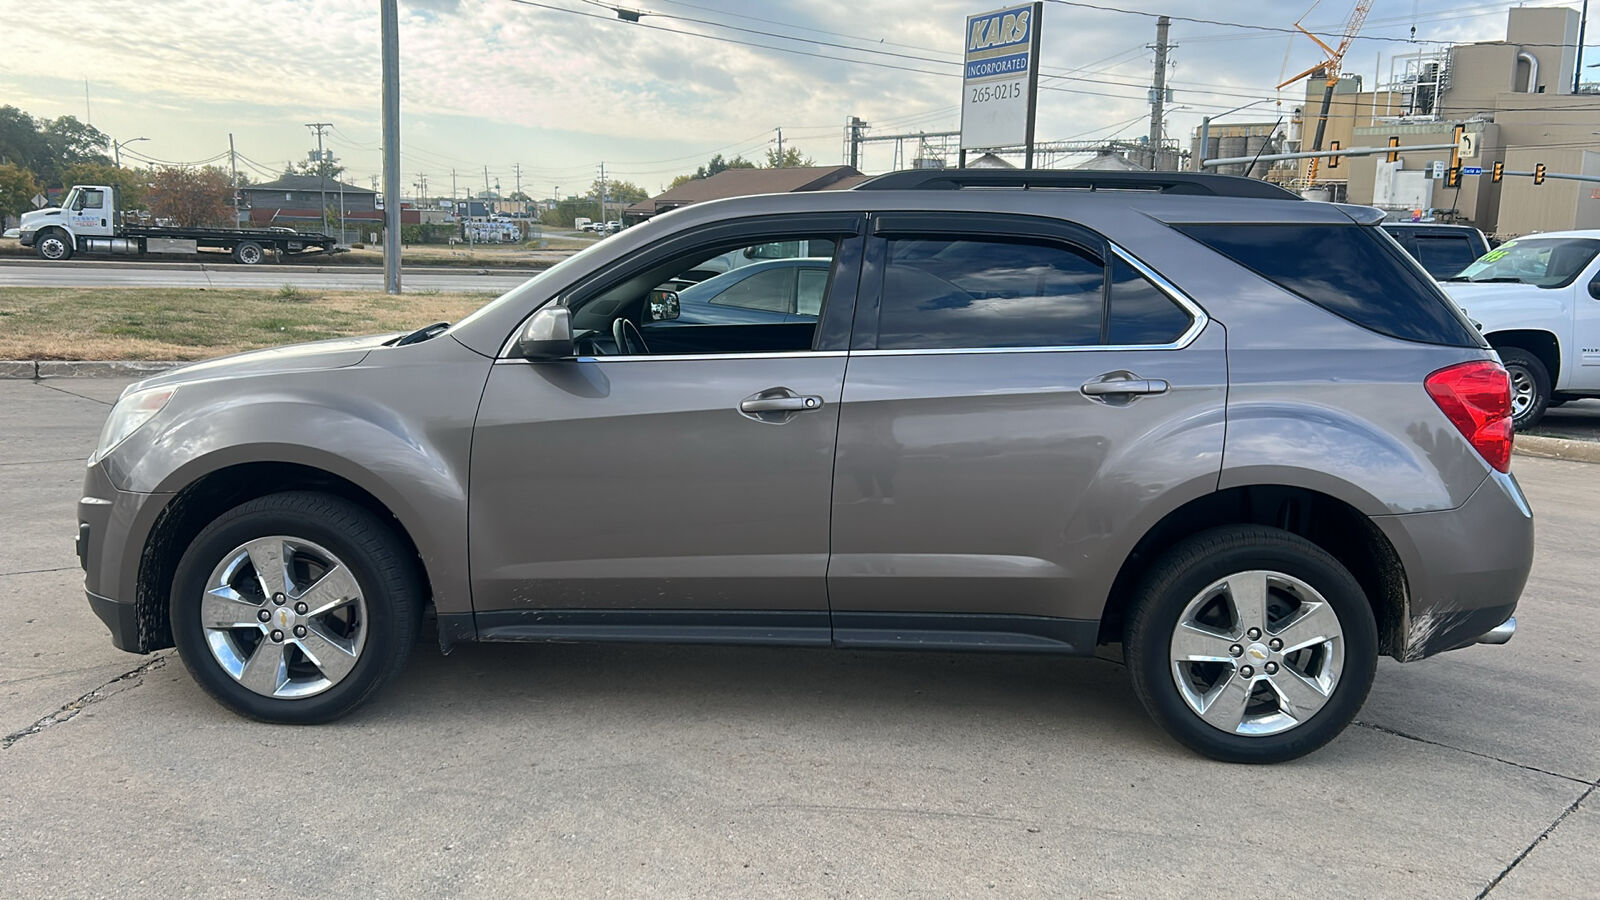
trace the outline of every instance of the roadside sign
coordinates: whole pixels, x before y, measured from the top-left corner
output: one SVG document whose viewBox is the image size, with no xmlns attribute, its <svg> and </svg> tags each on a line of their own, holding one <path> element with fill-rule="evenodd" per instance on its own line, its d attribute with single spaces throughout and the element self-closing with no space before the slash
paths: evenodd
<svg viewBox="0 0 1600 900">
<path fill-rule="evenodd" d="M 1459 156 L 1465 158 L 1473 158 L 1478 156 L 1478 144 L 1480 135 L 1465 133 L 1464 127 L 1459 137 L 1457 151 Z"/>
<path fill-rule="evenodd" d="M 966 24 L 960 149 L 983 149 L 1026 144 L 1031 146 L 1034 129 L 1039 57 L 1042 2 L 1031 2 L 967 17 Z"/>
<path fill-rule="evenodd" d="M 1461 174 L 1466 175 L 1483 175 L 1483 168 L 1480 166 L 1463 166 L 1461 169 Z"/>
<path fill-rule="evenodd" d="M 41 193 L 36 193 L 31 199 L 35 208 L 43 208 L 47 202 L 46 196 Z"/>
<path fill-rule="evenodd" d="M 1443 178 L 1446 170 L 1446 163 L 1443 161 L 1431 161 L 1431 179 L 1435 180 L 1439 180 Z"/>
</svg>

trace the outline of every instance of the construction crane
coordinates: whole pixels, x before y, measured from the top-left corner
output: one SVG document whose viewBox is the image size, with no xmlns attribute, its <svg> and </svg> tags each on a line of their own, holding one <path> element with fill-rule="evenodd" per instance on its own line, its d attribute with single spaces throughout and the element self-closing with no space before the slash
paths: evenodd
<svg viewBox="0 0 1600 900">
<path fill-rule="evenodd" d="M 1301 23 L 1316 8 L 1317 2 L 1293 26 L 1313 41 L 1326 54 L 1325 60 L 1286 80 L 1278 85 L 1280 89 L 1322 71 L 1325 75 L 1325 88 L 1310 150 L 1315 152 L 1321 150 L 1332 99 L 1338 82 L 1342 60 L 1362 26 L 1376 0 L 1358 0 L 1344 27 L 1338 47 L 1331 47 L 1317 36 L 1304 28 Z M 1317 170 L 1317 158 L 1312 158 L 1309 169 L 1309 182 L 1314 184 Z"/>
</svg>

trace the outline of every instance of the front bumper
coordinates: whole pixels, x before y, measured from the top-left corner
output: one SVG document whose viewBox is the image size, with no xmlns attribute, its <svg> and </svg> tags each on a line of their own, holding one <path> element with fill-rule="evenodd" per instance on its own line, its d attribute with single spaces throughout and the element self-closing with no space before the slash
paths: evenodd
<svg viewBox="0 0 1600 900">
<path fill-rule="evenodd" d="M 140 604 L 139 571 L 145 545 L 155 519 L 171 495 L 134 493 L 116 489 L 98 464 L 87 469 L 83 495 L 78 504 L 78 526 L 75 547 L 85 572 L 85 594 L 93 610 L 110 630 L 113 644 L 124 652 L 147 653 L 168 645 L 168 626 L 155 611 L 156 604 Z"/>
<path fill-rule="evenodd" d="M 1406 574 L 1408 599 L 1400 659 L 1410 661 L 1472 644 L 1504 625 L 1512 617 L 1532 564 L 1534 528 L 1531 509 L 1513 476 L 1494 472 L 1458 509 L 1375 517 L 1371 520 L 1384 532 L 1399 555 Z"/>
<path fill-rule="evenodd" d="M 21 246 L 26 248 L 33 247 L 35 238 L 36 231 L 30 230 L 20 231 L 17 238 Z"/>
</svg>

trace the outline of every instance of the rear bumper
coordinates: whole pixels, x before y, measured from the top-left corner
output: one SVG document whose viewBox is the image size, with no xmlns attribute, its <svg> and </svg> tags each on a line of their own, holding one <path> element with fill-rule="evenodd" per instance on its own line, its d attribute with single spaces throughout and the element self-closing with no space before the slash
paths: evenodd
<svg viewBox="0 0 1600 900">
<path fill-rule="evenodd" d="M 1388 538 L 1399 555 L 1407 577 L 1409 597 L 1400 658 L 1407 662 L 1478 642 L 1479 638 L 1496 630 L 1512 617 L 1532 564 L 1534 532 L 1532 512 L 1514 477 L 1495 472 L 1458 508 L 1445 511 L 1373 517 L 1373 521 Z"/>
</svg>

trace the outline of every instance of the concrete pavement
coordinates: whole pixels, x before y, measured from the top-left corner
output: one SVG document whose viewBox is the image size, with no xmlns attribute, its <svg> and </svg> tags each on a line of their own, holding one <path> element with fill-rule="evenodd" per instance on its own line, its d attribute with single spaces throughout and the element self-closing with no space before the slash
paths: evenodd
<svg viewBox="0 0 1600 900">
<path fill-rule="evenodd" d="M 383 290 L 384 276 L 380 267 L 338 266 L 313 267 L 304 265 L 242 266 L 229 262 L 162 266 L 98 262 L 84 265 L 16 264 L 0 266 L 0 286 L 49 287 L 190 287 L 275 289 L 287 284 L 306 289 L 333 290 Z M 402 272 L 403 289 L 503 293 L 533 277 L 526 273 L 504 273 L 489 269 L 433 267 Z"/>
<path fill-rule="evenodd" d="M 83 600 L 71 539 L 83 460 L 122 381 L 0 382 L 0 496 L 0 795 L 0 885 L 11 895 L 556 895 L 806 895 L 1189 896 L 1201 893 L 1451 897 L 1584 896 L 1599 881 L 1600 677 L 1594 664 L 1600 617 L 1592 598 L 1592 537 L 1600 526 L 1600 466 L 1518 457 L 1515 466 L 1539 517 L 1538 554 L 1514 641 L 1403 666 L 1386 660 L 1358 725 L 1313 757 L 1273 768 L 1226 766 L 1199 759 L 1165 738 L 1140 712 L 1120 665 L 1093 659 L 697 647 L 464 645 L 447 658 L 421 643 L 406 674 L 357 715 L 325 727 L 289 728 L 243 721 L 213 704 L 169 651 L 143 658 L 116 652 Z"/>
</svg>

